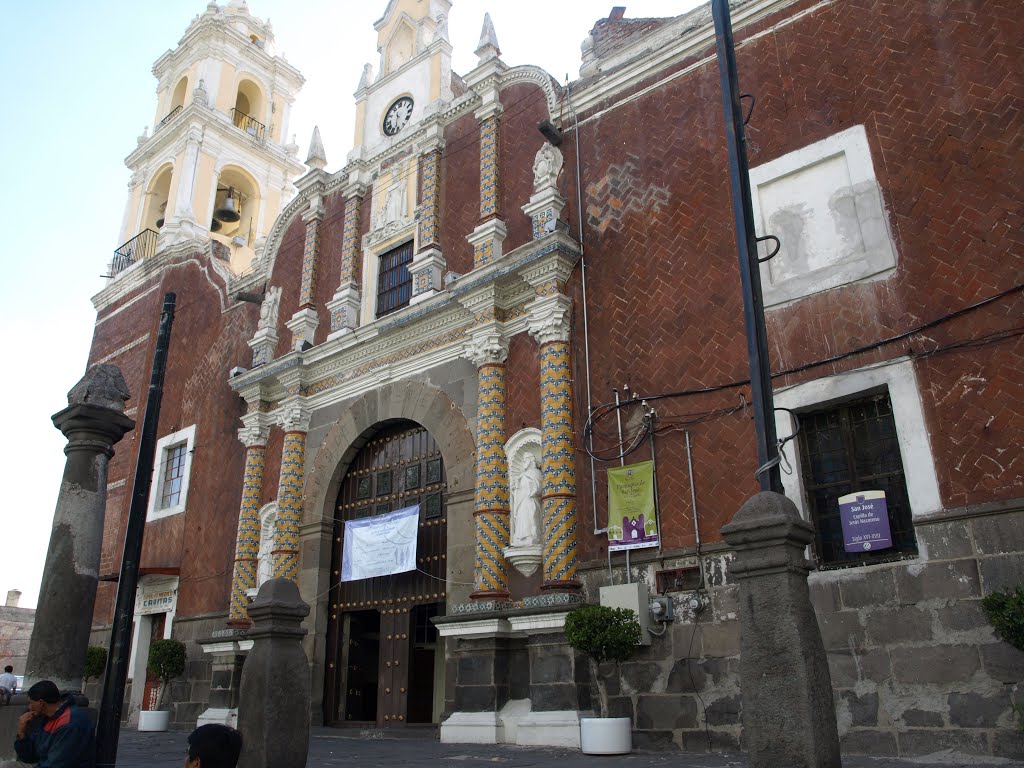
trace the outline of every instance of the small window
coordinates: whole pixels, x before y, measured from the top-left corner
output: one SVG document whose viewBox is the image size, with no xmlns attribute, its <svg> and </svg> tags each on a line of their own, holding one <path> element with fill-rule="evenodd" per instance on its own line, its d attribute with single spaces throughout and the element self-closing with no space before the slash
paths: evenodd
<svg viewBox="0 0 1024 768">
<path fill-rule="evenodd" d="M 897 434 L 889 396 L 886 392 L 824 409 L 801 412 L 799 417 L 800 429 L 799 437 L 805 489 L 810 516 L 815 528 L 815 551 L 820 567 L 840 567 L 896 559 L 916 555 L 917 548 Z M 865 551 L 846 546 L 839 497 L 868 491 L 883 491 L 892 546 L 881 549 Z"/>
<path fill-rule="evenodd" d="M 411 298 L 412 280 L 408 267 L 412 260 L 414 244 L 410 241 L 380 256 L 378 276 L 377 317 L 383 316 L 408 305 Z"/>
<path fill-rule="evenodd" d="M 194 445 L 195 425 L 166 436 L 158 442 L 154 458 L 147 521 L 183 512 L 186 505 Z"/>
</svg>

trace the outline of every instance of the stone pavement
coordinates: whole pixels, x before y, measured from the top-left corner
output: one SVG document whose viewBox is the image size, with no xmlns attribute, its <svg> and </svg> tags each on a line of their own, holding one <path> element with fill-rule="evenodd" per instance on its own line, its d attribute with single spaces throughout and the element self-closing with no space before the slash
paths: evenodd
<svg viewBox="0 0 1024 768">
<path fill-rule="evenodd" d="M 637 768 L 747 768 L 748 762 L 743 754 L 643 753 L 624 756 L 589 756 L 566 749 L 486 745 L 441 745 L 431 734 L 418 738 L 369 738 L 354 730 L 314 728 L 307 765 L 311 768 L 396 768 L 471 768 L 488 765 L 512 768 L 590 768 L 597 766 Z M 117 768 L 181 768 L 186 752 L 186 732 L 145 733 L 123 728 L 119 744 Z M 1013 766 L 1024 768 L 1024 762 L 1001 759 L 981 759 L 957 760 L 941 754 L 929 757 L 906 760 L 849 756 L 843 759 L 843 768 L 976 768 L 980 766 Z"/>
</svg>

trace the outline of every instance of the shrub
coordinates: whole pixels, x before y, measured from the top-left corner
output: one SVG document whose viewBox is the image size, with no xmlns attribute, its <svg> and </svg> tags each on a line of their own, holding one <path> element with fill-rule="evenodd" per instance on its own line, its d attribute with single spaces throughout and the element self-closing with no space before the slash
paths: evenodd
<svg viewBox="0 0 1024 768">
<path fill-rule="evenodd" d="M 996 636 L 1019 650 L 1024 651 L 1024 587 L 1018 586 L 1014 591 L 1009 590 L 992 593 L 982 599 L 982 607 L 988 620 L 993 627 Z"/>
<path fill-rule="evenodd" d="M 566 616 L 564 631 L 569 645 L 590 658 L 593 675 L 598 688 L 601 717 L 607 717 L 608 705 L 606 685 L 598 666 L 607 662 L 618 664 L 630 658 L 642 641 L 642 630 L 634 612 L 628 609 L 590 605 L 577 608 Z"/>
<path fill-rule="evenodd" d="M 162 683 L 158 699 L 158 709 L 162 709 L 167 692 L 168 684 L 171 680 L 180 676 L 184 673 L 186 660 L 186 648 L 182 642 L 172 639 L 162 639 L 151 642 L 146 670 L 159 677 Z"/>
<path fill-rule="evenodd" d="M 101 677 L 104 673 L 107 660 L 107 649 L 101 646 L 88 646 L 86 654 L 86 660 L 83 674 L 84 682 Z"/>
</svg>

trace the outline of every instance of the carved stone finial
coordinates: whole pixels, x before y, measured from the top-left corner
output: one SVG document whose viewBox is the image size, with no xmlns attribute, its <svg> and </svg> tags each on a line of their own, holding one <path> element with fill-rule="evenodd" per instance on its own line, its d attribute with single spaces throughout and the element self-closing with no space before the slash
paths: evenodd
<svg viewBox="0 0 1024 768">
<path fill-rule="evenodd" d="M 449 41 L 448 20 L 446 14 L 439 14 L 433 37 L 433 41 Z"/>
<path fill-rule="evenodd" d="M 500 57 L 501 53 L 498 43 L 493 23 L 489 13 L 485 13 L 480 39 L 475 53 L 479 59 L 479 64 L 489 60 Z"/>
<path fill-rule="evenodd" d="M 372 76 L 373 68 L 370 63 L 365 63 L 363 69 L 357 90 L 361 90 L 370 86 L 372 82 Z"/>
<path fill-rule="evenodd" d="M 193 102 L 204 106 L 208 106 L 209 102 L 208 92 L 205 88 L 205 83 L 204 79 L 200 78 L 198 85 L 193 91 Z"/>
<path fill-rule="evenodd" d="M 310 143 L 308 156 L 305 163 L 310 169 L 324 170 L 327 164 L 327 160 L 326 155 L 319 131 L 318 126 L 314 126 L 312 137 Z"/>
<path fill-rule="evenodd" d="M 99 405 L 121 413 L 124 413 L 124 404 L 130 397 L 130 393 L 121 371 L 115 364 L 98 364 L 89 368 L 85 375 L 68 393 L 68 406 L 83 404 Z"/>
</svg>

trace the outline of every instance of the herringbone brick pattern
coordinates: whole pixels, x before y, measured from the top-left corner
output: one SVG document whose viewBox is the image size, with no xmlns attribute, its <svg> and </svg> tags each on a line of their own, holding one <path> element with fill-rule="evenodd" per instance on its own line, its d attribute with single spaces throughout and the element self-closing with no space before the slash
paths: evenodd
<svg viewBox="0 0 1024 768">
<path fill-rule="evenodd" d="M 465 239 L 479 223 L 480 152 L 479 147 L 479 125 L 470 113 L 445 128 L 445 146 L 441 161 L 441 206 L 439 239 L 448 270 L 461 274 L 469 272 L 473 265 L 473 249 Z"/>
<path fill-rule="evenodd" d="M 545 141 L 537 128 L 538 123 L 548 117 L 545 94 L 537 85 L 517 84 L 501 92 L 501 99 L 504 110 L 500 119 L 500 204 L 501 216 L 505 220 L 508 234 L 503 246 L 505 253 L 533 239 L 531 222 L 520 209 L 528 202 L 533 191 L 533 160 Z M 563 195 L 567 187 L 564 172 L 559 180 Z"/>
</svg>

